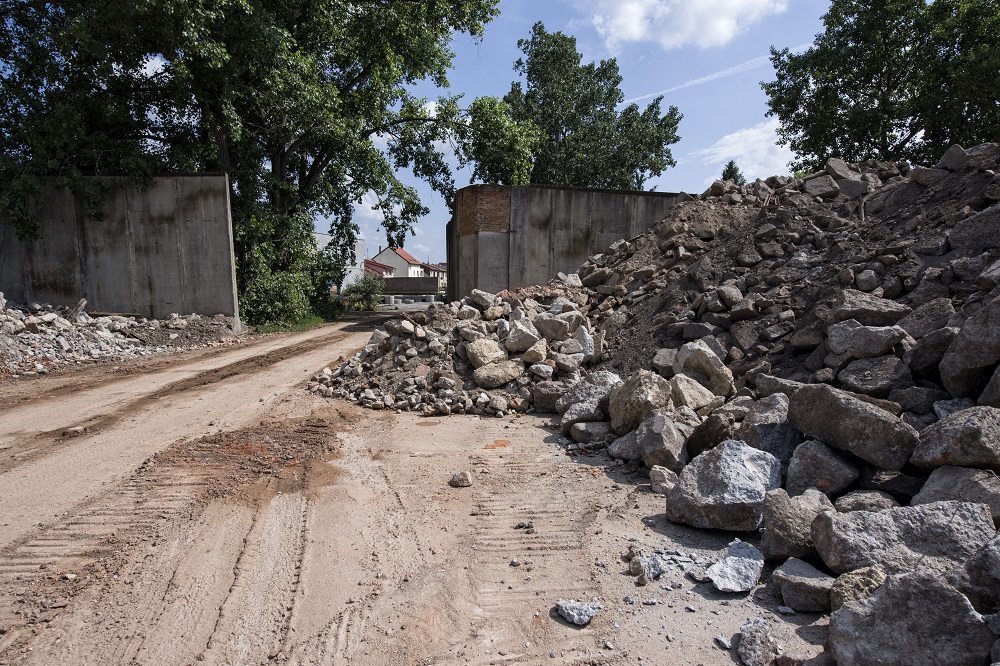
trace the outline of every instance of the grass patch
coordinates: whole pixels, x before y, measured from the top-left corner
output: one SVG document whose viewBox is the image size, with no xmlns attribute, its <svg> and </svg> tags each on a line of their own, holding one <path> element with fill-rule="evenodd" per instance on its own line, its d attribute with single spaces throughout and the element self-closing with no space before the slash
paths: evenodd
<svg viewBox="0 0 1000 666">
<path fill-rule="evenodd" d="M 292 322 L 271 323 L 254 326 L 256 333 L 293 332 L 298 332 L 310 330 L 322 324 L 327 323 L 325 319 L 313 313 L 310 313 Z"/>
</svg>

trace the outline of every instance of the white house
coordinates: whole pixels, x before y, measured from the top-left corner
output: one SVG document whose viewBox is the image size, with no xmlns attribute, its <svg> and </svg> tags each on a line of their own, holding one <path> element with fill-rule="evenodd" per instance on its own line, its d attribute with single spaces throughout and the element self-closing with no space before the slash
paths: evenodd
<svg viewBox="0 0 1000 666">
<path fill-rule="evenodd" d="M 401 248 L 396 248 L 390 247 L 383 250 L 380 245 L 379 252 L 372 259 L 378 263 L 393 267 L 395 270 L 395 277 L 426 277 L 424 263 L 418 260 Z"/>
<path fill-rule="evenodd" d="M 359 237 L 356 240 L 354 262 L 347 269 L 343 285 L 349 284 L 359 277 L 364 274 L 365 248 L 365 243 L 363 238 Z M 314 232 L 314 238 L 317 249 L 321 251 L 333 240 L 333 236 L 318 232 Z"/>
</svg>

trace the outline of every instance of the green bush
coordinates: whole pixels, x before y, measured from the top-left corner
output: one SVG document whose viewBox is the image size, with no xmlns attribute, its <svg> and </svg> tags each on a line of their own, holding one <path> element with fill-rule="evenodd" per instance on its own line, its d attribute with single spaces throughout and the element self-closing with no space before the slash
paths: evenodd
<svg viewBox="0 0 1000 666">
<path fill-rule="evenodd" d="M 369 273 L 364 273 L 344 288 L 343 293 L 347 300 L 361 310 L 375 310 L 381 302 L 385 286 L 384 279 Z"/>
</svg>

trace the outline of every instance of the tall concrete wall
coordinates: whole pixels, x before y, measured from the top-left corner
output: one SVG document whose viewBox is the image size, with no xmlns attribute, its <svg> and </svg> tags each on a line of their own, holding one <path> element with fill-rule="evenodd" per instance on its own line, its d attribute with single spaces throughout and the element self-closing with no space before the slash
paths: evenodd
<svg viewBox="0 0 1000 666">
<path fill-rule="evenodd" d="M 559 272 L 573 273 L 589 256 L 603 251 L 616 240 L 640 235 L 661 220 L 669 206 L 676 201 L 677 194 L 537 186 L 514 186 L 477 185 L 464 188 L 457 193 L 454 218 L 448 226 L 449 298 L 461 298 L 476 288 L 494 292 L 547 282 Z"/>
<path fill-rule="evenodd" d="M 22 302 L 35 301 L 72 306 L 85 297 L 88 311 L 129 313 L 161 318 L 173 313 L 238 316 L 228 181 L 225 175 L 156 176 L 148 189 L 142 191 L 126 185 L 122 178 L 102 178 L 110 186 L 100 219 L 87 217 L 82 198 L 67 190 L 54 189 L 44 195 L 38 209 L 39 239 L 26 244 L 20 242 L 9 224 L 0 218 L 0 289 L 10 300 Z"/>
</svg>

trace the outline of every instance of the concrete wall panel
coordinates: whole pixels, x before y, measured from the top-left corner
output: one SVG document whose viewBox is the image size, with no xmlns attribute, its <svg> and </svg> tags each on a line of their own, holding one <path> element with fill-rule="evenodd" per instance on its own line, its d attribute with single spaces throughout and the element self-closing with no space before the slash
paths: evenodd
<svg viewBox="0 0 1000 666">
<path fill-rule="evenodd" d="M 0 288 L 12 301 L 38 301 L 70 305 L 85 297 L 90 311 L 134 313 L 159 319 L 174 312 L 237 315 L 232 236 L 226 175 L 158 176 L 145 191 L 126 186 L 121 178 L 104 179 L 110 187 L 100 220 L 86 217 L 82 199 L 63 189 L 44 197 L 38 211 L 40 238 L 26 245 L 17 241 L 10 226 L 0 220 Z"/>
</svg>

